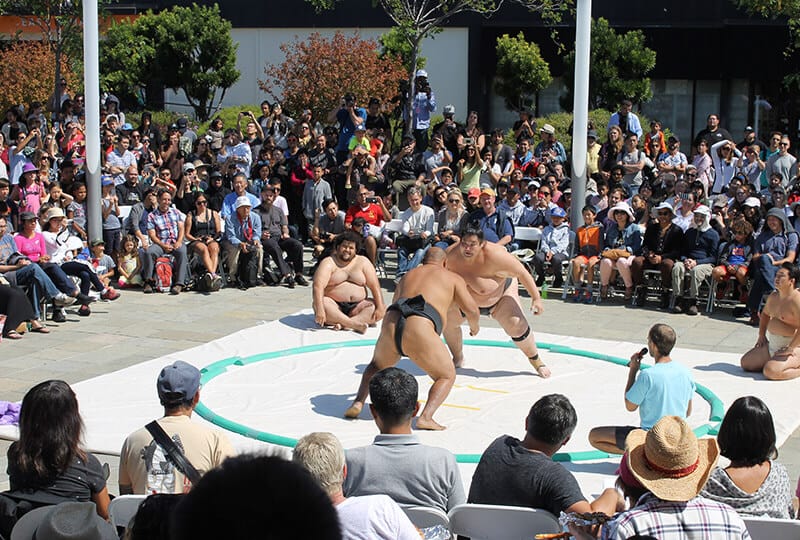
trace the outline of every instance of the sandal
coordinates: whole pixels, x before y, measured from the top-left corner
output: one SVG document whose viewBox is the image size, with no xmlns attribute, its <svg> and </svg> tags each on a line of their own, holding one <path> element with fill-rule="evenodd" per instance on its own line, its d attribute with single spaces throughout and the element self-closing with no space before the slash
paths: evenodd
<svg viewBox="0 0 800 540">
<path fill-rule="evenodd" d="M 39 324 L 41 325 L 37 327 L 35 327 L 31 325 L 30 330 L 31 332 L 36 333 L 47 334 L 51 333 L 51 330 L 44 325 Z"/>
<path fill-rule="evenodd" d="M 15 330 L 9 330 L 4 337 L 8 339 L 14 340 L 18 340 L 23 338 L 23 336 Z"/>
</svg>

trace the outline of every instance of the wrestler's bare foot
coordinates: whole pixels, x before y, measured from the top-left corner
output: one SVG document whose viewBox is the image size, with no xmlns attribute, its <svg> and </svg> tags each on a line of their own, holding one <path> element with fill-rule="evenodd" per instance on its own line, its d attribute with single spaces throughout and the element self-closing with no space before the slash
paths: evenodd
<svg viewBox="0 0 800 540">
<path fill-rule="evenodd" d="M 352 329 L 353 331 L 357 333 L 362 334 L 366 333 L 366 332 L 369 327 L 370 326 L 366 323 L 360 322 L 362 323 L 354 323 Z"/>
<path fill-rule="evenodd" d="M 549 369 L 540 358 L 538 354 L 534 355 L 536 356 L 529 358 L 530 363 L 537 372 L 539 376 L 545 379 L 551 377 L 551 372 Z"/>
<path fill-rule="evenodd" d="M 363 408 L 363 403 L 355 401 L 344 413 L 345 418 L 349 418 L 353 419 L 358 418 Z"/>
<path fill-rule="evenodd" d="M 457 357 L 453 356 L 453 363 L 456 368 L 462 367 L 462 366 L 464 362 L 464 358 L 462 354 L 461 356 Z"/>
<path fill-rule="evenodd" d="M 429 430 L 438 431 L 445 430 L 447 426 L 442 426 L 435 421 L 431 419 L 423 419 L 422 417 L 418 417 L 416 423 L 416 428 L 419 430 Z"/>
<path fill-rule="evenodd" d="M 337 323 L 332 325 L 326 326 L 328 328 L 335 331 L 339 331 L 343 329 L 342 328 L 341 324 Z"/>
</svg>

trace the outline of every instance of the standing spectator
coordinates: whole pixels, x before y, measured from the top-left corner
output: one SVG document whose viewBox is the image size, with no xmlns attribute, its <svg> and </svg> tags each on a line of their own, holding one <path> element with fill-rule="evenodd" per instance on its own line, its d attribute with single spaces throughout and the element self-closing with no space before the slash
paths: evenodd
<svg viewBox="0 0 800 540">
<path fill-rule="evenodd" d="M 159 400 L 164 409 L 164 416 L 156 421 L 158 425 L 181 449 L 189 462 L 202 474 L 218 466 L 228 457 L 234 455 L 234 451 L 227 437 L 223 434 L 191 420 L 192 415 L 200 399 L 200 370 L 184 361 L 177 361 L 162 369 L 156 383 Z M 120 454 L 119 479 L 120 494 L 186 493 L 193 487 L 187 477 L 170 461 L 165 450 L 154 439 L 153 435 L 145 428 L 140 428 L 125 439 Z"/>
<path fill-rule="evenodd" d="M 623 135 L 631 133 L 637 135 L 637 140 L 644 134 L 638 116 L 632 112 L 632 101 L 628 99 L 623 99 L 620 103 L 618 111 L 612 114 L 609 121 L 609 126 L 616 125 L 621 128 Z"/>
<path fill-rule="evenodd" d="M 713 144 L 710 150 L 710 155 L 714 164 L 715 177 L 711 193 L 716 194 L 722 193 L 726 190 L 729 183 L 739 170 L 742 156 L 741 152 L 737 149 L 733 141 L 725 139 Z"/>
<path fill-rule="evenodd" d="M 534 156 L 541 162 L 547 165 L 564 164 L 567 160 L 566 152 L 562 143 L 557 140 L 554 127 L 549 124 L 544 124 L 540 130 L 540 136 L 541 140 L 534 149 Z"/>
<path fill-rule="evenodd" d="M 666 172 L 671 172 L 675 174 L 678 179 L 683 178 L 688 162 L 687 157 L 680 150 L 680 141 L 677 136 L 673 135 L 669 137 L 667 146 L 668 150 L 658 156 L 656 164 L 659 173 Z"/>
<path fill-rule="evenodd" d="M 511 147 L 508 146 L 503 143 L 504 137 L 504 133 L 502 129 L 493 129 L 491 136 L 490 148 L 493 156 L 493 162 L 498 165 L 502 172 L 502 177 L 509 177 L 514 166 L 509 167 L 509 163 L 513 165 L 514 159 L 514 152 Z"/>
<path fill-rule="evenodd" d="M 635 195 L 644 178 L 643 170 L 645 166 L 646 157 L 644 153 L 638 149 L 638 136 L 634 133 L 630 132 L 625 135 L 625 141 L 623 149 L 617 156 L 617 164 L 623 168 L 624 175 L 622 182 L 629 196 Z"/>
<path fill-rule="evenodd" d="M 138 130 L 143 139 L 147 137 L 153 147 L 158 148 L 162 145 L 162 138 L 160 129 L 158 125 L 152 122 L 152 112 L 144 111 L 141 116 L 141 122 Z"/>
<path fill-rule="evenodd" d="M 797 159 L 788 152 L 791 145 L 789 136 L 783 135 L 780 140 L 778 153 L 771 156 L 766 163 L 765 173 L 768 178 L 773 174 L 778 173 L 781 175 L 784 188 L 788 188 L 791 182 L 797 175 L 798 168 Z"/>
<path fill-rule="evenodd" d="M 362 107 L 357 106 L 356 97 L 353 93 L 346 93 L 343 97 L 338 108 L 331 111 L 328 117 L 328 121 L 333 122 L 334 120 L 338 122 L 339 128 L 338 140 L 336 144 L 336 154 L 337 162 L 341 165 L 348 158 L 350 138 L 354 135 L 356 126 L 365 122 L 367 118 L 367 111 Z"/>
<path fill-rule="evenodd" d="M 418 69 L 415 75 L 415 94 L 412 98 L 411 104 L 413 117 L 413 133 L 417 146 L 421 151 L 427 148 L 429 144 L 429 134 L 431 115 L 436 109 L 435 95 L 432 91 L 428 78 L 428 73 L 423 69 Z"/>
<path fill-rule="evenodd" d="M 306 181 L 303 190 L 302 201 L 303 215 L 307 223 L 307 234 L 311 235 L 311 230 L 314 224 L 315 216 L 319 215 L 322 210 L 322 202 L 333 197 L 331 187 L 323 178 L 325 171 L 323 165 L 318 164 L 313 166 L 313 178 Z"/>
<path fill-rule="evenodd" d="M 137 164 L 137 160 L 133 153 L 129 150 L 130 142 L 130 137 L 127 135 L 118 135 L 114 145 L 113 151 L 106 155 L 105 168 L 106 174 L 111 175 L 116 186 L 125 183 L 125 173 L 128 168 Z"/>
<path fill-rule="evenodd" d="M 157 208 L 147 216 L 147 232 L 151 244 L 146 250 L 143 256 L 142 267 L 142 275 L 145 281 L 143 292 L 147 294 L 153 293 L 155 264 L 157 258 L 167 255 L 172 255 L 173 281 L 170 291 L 172 295 L 178 295 L 182 291 L 187 278 L 187 254 L 184 242 L 184 219 L 178 210 L 171 206 L 172 202 L 172 196 L 167 190 L 161 190 L 157 196 Z"/>
<path fill-rule="evenodd" d="M 252 163 L 252 153 L 250 148 L 247 143 L 241 141 L 239 131 L 233 128 L 230 128 L 225 131 L 225 141 L 217 157 L 217 162 L 222 165 L 222 171 L 232 176 L 235 174 L 244 174 L 245 178 L 249 175 Z"/>
<path fill-rule="evenodd" d="M 530 109 L 524 107 L 518 111 L 519 119 L 513 123 L 512 129 L 514 132 L 514 137 L 518 145 L 522 139 L 532 140 L 535 134 L 536 124 Z"/>
<path fill-rule="evenodd" d="M 700 141 L 704 141 L 707 147 L 711 148 L 714 144 L 723 140 L 728 140 L 733 142 L 733 138 L 729 132 L 725 129 L 720 127 L 720 120 L 719 115 L 713 113 L 708 115 L 707 120 L 707 127 L 698 132 L 694 140 L 694 146 L 698 146 Z"/>
<path fill-rule="evenodd" d="M 443 110 L 443 121 L 433 126 L 432 132 L 442 137 L 444 147 L 454 156 L 459 156 L 464 144 L 465 135 L 464 126 L 455 121 L 455 107 L 451 104 L 447 104 Z"/>
</svg>

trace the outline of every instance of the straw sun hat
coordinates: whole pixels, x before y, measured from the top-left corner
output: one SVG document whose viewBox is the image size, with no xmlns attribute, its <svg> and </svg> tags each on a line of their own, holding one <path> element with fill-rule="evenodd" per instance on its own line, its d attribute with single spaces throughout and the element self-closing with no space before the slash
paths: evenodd
<svg viewBox="0 0 800 540">
<path fill-rule="evenodd" d="M 698 439 L 684 420 L 676 416 L 665 416 L 654 425 L 650 431 L 634 430 L 627 436 L 626 443 L 629 470 L 642 486 L 659 498 L 668 501 L 685 502 L 697 496 L 706 483 L 712 468 L 716 465 L 719 454 L 719 450 L 715 439 Z"/>
</svg>

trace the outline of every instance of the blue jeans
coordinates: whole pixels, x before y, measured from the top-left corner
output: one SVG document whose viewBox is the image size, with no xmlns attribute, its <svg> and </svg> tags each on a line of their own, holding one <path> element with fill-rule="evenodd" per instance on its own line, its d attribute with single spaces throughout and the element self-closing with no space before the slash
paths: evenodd
<svg viewBox="0 0 800 540">
<path fill-rule="evenodd" d="M 62 263 L 61 268 L 66 275 L 79 277 L 80 281 L 79 287 L 82 294 L 88 295 L 91 287 L 93 284 L 97 291 L 103 291 L 105 287 L 95 272 L 88 265 L 75 261 L 71 261 Z"/>
<path fill-rule="evenodd" d="M 774 291 L 774 282 L 777 271 L 780 267 L 773 265 L 771 259 L 766 254 L 762 254 L 762 256 L 752 261 L 749 267 L 749 271 L 753 278 L 753 284 L 748 296 L 747 306 L 752 316 L 757 314 L 763 295 Z"/>
<path fill-rule="evenodd" d="M 34 314 L 37 319 L 41 318 L 40 305 L 40 295 L 43 294 L 47 298 L 53 298 L 61 292 L 40 266 L 33 263 L 14 271 L 15 279 L 18 284 L 29 286 L 32 291 L 31 303 L 34 310 Z"/>
<path fill-rule="evenodd" d="M 429 245 L 421 249 L 416 250 L 410 258 L 408 251 L 403 248 L 398 248 L 398 269 L 397 273 L 399 277 L 403 275 L 412 269 L 420 265 L 426 253 L 430 246 Z"/>
<path fill-rule="evenodd" d="M 56 286 L 58 290 L 68 295 L 72 295 L 76 292 L 77 288 L 74 283 L 61 268 L 60 266 L 54 263 L 44 263 L 42 266 L 43 270 Z"/>
</svg>

